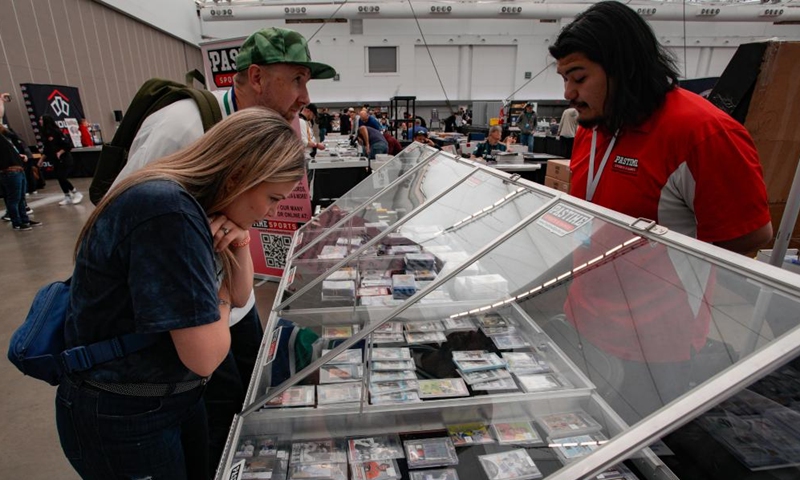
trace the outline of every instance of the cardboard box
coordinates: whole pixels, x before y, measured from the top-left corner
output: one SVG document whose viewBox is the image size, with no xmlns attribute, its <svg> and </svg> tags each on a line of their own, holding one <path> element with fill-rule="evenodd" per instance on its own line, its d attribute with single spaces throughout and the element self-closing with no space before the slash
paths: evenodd
<svg viewBox="0 0 800 480">
<path fill-rule="evenodd" d="M 547 161 L 546 176 L 563 182 L 569 184 L 571 180 L 571 170 L 569 167 L 570 160 L 566 159 L 554 159 Z"/>
<path fill-rule="evenodd" d="M 545 176 L 544 185 L 551 188 L 558 190 L 565 193 L 569 193 L 570 184 L 560 179 L 554 178 L 550 176 Z"/>
</svg>

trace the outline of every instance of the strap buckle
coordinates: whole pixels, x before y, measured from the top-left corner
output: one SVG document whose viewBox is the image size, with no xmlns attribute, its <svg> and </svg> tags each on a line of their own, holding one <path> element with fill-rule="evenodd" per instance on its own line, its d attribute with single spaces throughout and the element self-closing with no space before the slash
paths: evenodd
<svg viewBox="0 0 800 480">
<path fill-rule="evenodd" d="M 68 373 L 87 370 L 92 367 L 94 363 L 90 357 L 88 349 L 84 346 L 80 346 L 65 351 L 60 354 L 62 361 L 63 361 Z"/>
</svg>

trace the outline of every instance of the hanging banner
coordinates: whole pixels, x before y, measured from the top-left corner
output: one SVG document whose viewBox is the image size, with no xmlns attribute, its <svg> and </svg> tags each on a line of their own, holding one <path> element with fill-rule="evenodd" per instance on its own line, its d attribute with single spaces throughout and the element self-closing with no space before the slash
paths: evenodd
<svg viewBox="0 0 800 480">
<path fill-rule="evenodd" d="M 68 86 L 40 84 L 25 83 L 20 85 L 28 114 L 37 142 L 41 147 L 41 139 L 39 131 L 39 118 L 45 114 L 54 118 L 62 131 L 72 139 L 73 146 L 77 148 L 82 147 L 80 139 L 79 123 L 85 116 L 78 88 Z"/>
<path fill-rule="evenodd" d="M 203 59 L 206 82 L 208 90 L 215 90 L 225 88 L 233 87 L 233 77 L 236 72 L 235 60 L 241 45 L 246 37 L 241 38 L 209 42 L 201 45 L 201 51 Z"/>
</svg>

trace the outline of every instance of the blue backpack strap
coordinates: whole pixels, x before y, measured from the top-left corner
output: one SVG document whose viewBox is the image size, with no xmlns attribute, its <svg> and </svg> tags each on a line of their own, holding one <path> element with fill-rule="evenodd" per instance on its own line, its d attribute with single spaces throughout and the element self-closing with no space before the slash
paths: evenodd
<svg viewBox="0 0 800 480">
<path fill-rule="evenodd" d="M 158 336 L 153 334 L 144 334 L 132 333 L 84 346 L 79 346 L 66 350 L 60 354 L 66 373 L 85 371 L 95 366 L 127 355 L 143 349 L 156 343 Z"/>
</svg>

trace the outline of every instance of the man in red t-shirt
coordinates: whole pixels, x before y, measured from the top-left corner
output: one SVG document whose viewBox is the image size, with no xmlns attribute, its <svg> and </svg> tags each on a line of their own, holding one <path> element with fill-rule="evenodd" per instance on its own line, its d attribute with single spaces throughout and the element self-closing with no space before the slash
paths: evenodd
<svg viewBox="0 0 800 480">
<path fill-rule="evenodd" d="M 761 166 L 753 141 L 744 127 L 701 97 L 677 87 L 678 72 L 673 58 L 658 42 L 649 26 L 637 13 L 621 3 L 612 1 L 594 4 L 563 29 L 549 53 L 557 60 L 557 71 L 564 78 L 565 97 L 578 112 L 578 127 L 571 160 L 571 194 L 636 218 L 643 217 L 676 231 L 739 253 L 750 253 L 771 239 L 772 230 Z M 712 287 L 716 277 L 712 268 L 664 245 L 646 246 L 633 250 L 615 261 L 575 277 L 564 310 L 582 345 L 581 357 L 588 367 L 602 370 L 595 383 L 606 383 L 607 394 L 622 397 L 611 401 L 627 421 L 637 420 L 688 390 L 692 358 L 705 345 L 711 318 Z M 593 239 L 611 235 L 612 227 L 595 225 Z M 592 259 L 580 249 L 573 254 L 576 265 Z"/>
</svg>

